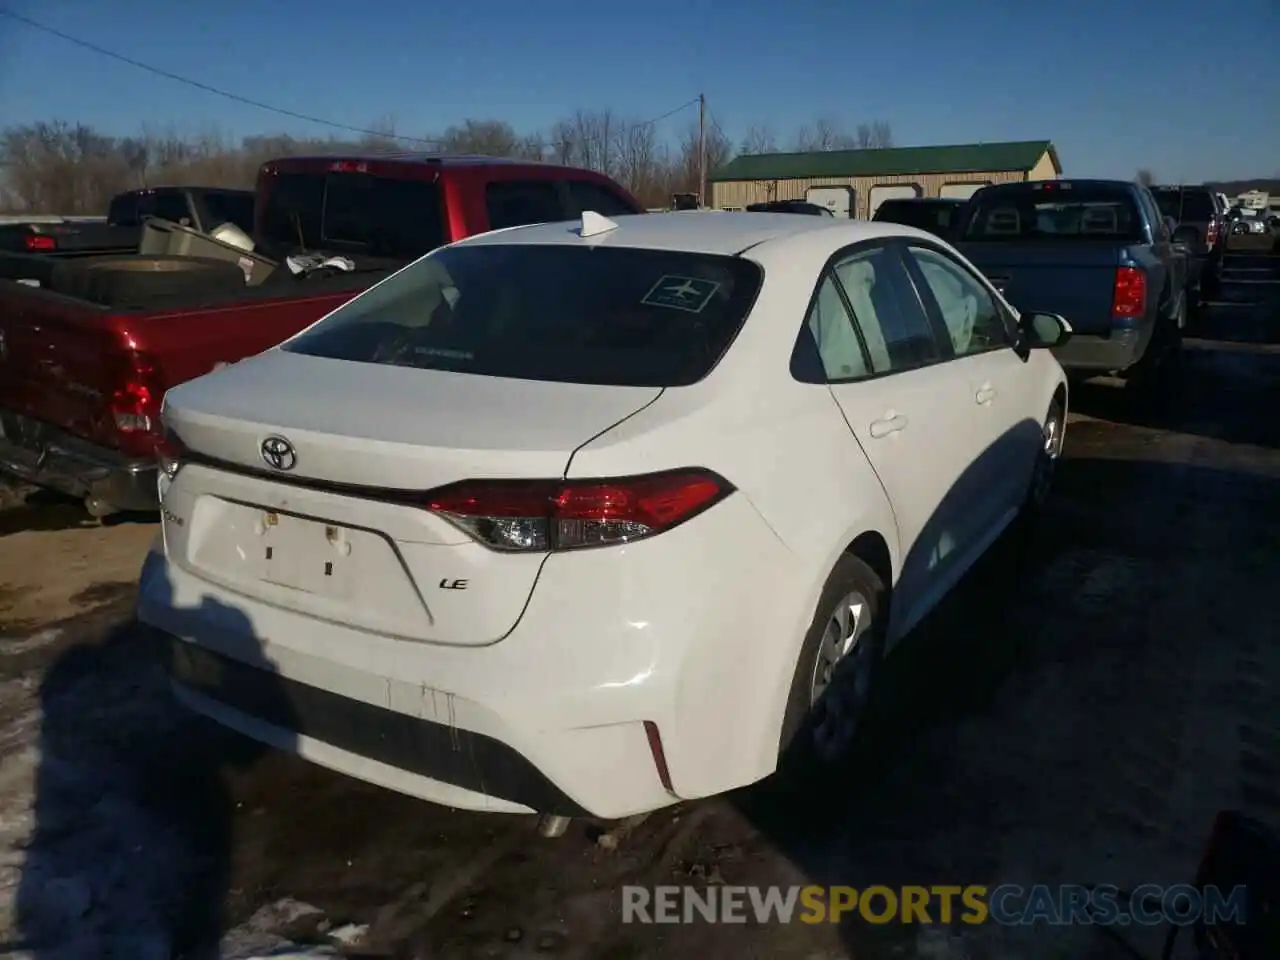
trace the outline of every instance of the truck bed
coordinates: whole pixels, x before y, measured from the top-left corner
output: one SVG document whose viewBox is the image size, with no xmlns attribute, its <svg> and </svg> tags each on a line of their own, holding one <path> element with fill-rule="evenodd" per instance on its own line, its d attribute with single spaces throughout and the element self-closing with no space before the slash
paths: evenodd
<svg viewBox="0 0 1280 960">
<path fill-rule="evenodd" d="M 194 293 L 149 310 L 114 308 L 0 278 L 0 412 L 7 416 L 6 443 L 38 441 L 33 432 L 53 430 L 122 453 L 149 456 L 154 447 L 155 436 L 120 430 L 112 418 L 112 400 L 121 392 L 146 387 L 157 406 L 166 388 L 209 372 L 217 365 L 236 361 L 274 346 L 388 274 L 386 270 L 303 280 L 291 278 L 222 295 Z"/>
</svg>

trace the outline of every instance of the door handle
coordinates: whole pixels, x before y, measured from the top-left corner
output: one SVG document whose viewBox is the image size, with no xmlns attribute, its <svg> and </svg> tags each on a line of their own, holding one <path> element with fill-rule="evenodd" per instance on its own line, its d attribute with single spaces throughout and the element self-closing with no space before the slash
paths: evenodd
<svg viewBox="0 0 1280 960">
<path fill-rule="evenodd" d="M 990 403 L 996 396 L 997 392 L 991 384 L 987 383 L 978 389 L 975 395 L 975 401 L 980 405 L 985 405 Z"/>
<path fill-rule="evenodd" d="M 872 422 L 869 429 L 871 437 L 879 439 L 901 431 L 906 427 L 908 422 L 906 417 L 900 414 L 894 414 Z"/>
</svg>

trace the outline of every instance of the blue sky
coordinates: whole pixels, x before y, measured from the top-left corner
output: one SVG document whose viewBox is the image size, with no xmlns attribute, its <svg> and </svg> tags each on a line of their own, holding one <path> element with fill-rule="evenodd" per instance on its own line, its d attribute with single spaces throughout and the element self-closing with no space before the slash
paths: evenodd
<svg viewBox="0 0 1280 960">
<path fill-rule="evenodd" d="M 389 0 L 361 3 L 320 0 L 294 4 L 239 0 L 190 5 L 164 0 L 0 0 L 3 6 L 74 36 L 169 71 L 290 110 L 360 127 L 389 116 L 401 134 L 428 135 L 468 116 L 506 119 L 522 131 L 543 128 L 575 108 L 609 108 L 633 121 L 648 120 L 704 92 L 714 119 L 736 140 L 754 123 L 767 124 L 788 139 L 797 126 L 820 115 L 838 119 L 850 130 L 861 120 L 887 119 L 900 146 L 1052 138 L 1069 175 L 1130 177 L 1141 166 L 1165 181 L 1274 176 L 1280 171 L 1280 5 L 1273 0 L 1209 4 L 1196 0 L 1037 4 L 1032 0 L 955 3 L 902 0 L 874 4 L 815 0 L 644 0 L 635 3 L 490 0 L 476 4 Z M 188 132 L 325 134 L 332 131 L 237 103 L 157 77 L 0 17 L 0 124 L 58 118 L 86 122 L 112 133 L 136 133 L 146 124 Z M 672 137 L 697 115 L 692 108 L 660 125 Z"/>
</svg>

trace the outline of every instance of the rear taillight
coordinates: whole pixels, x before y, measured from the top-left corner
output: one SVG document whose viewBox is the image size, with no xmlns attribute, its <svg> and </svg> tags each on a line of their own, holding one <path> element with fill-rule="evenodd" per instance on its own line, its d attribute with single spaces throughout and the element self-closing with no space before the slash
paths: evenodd
<svg viewBox="0 0 1280 960">
<path fill-rule="evenodd" d="M 428 493 L 427 507 L 490 548 L 507 551 L 540 552 L 629 543 L 671 529 L 711 507 L 732 492 L 734 487 L 718 475 L 702 469 L 685 469 L 653 474 L 609 479 L 532 481 L 516 480 L 488 480 L 464 481 Z"/>
<path fill-rule="evenodd" d="M 1116 270 L 1113 293 L 1112 316 L 1117 318 L 1143 316 L 1146 311 L 1147 281 L 1145 272 L 1137 268 L 1129 267 L 1121 267 Z"/>
<path fill-rule="evenodd" d="M 136 353 L 132 358 L 132 365 L 121 387 L 112 394 L 111 411 L 116 430 L 125 434 L 159 434 L 161 429 L 159 416 L 164 390 L 157 363 L 142 355 Z"/>
<path fill-rule="evenodd" d="M 42 252 L 55 251 L 57 246 L 56 241 L 52 236 L 35 234 L 37 235 L 29 235 L 24 238 L 24 242 L 26 250 L 32 252 Z"/>
<path fill-rule="evenodd" d="M 1206 233 L 1206 246 L 1211 249 L 1214 247 L 1218 239 L 1219 231 L 1219 227 L 1217 221 L 1210 221 Z"/>
</svg>

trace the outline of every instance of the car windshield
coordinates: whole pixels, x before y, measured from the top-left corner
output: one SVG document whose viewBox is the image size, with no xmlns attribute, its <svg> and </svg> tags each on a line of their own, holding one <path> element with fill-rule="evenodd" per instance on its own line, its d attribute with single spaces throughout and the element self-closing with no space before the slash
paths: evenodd
<svg viewBox="0 0 1280 960">
<path fill-rule="evenodd" d="M 627 386 L 679 386 L 695 382 L 708 374 L 732 342 L 750 310 L 764 276 L 760 266 L 737 257 L 627 248 L 518 244 L 483 244 L 444 248 L 396 273 L 284 345 L 283 350 L 314 356 L 510 378 Z"/>
<path fill-rule="evenodd" d="M 1209 192 L 1204 190 L 1184 190 L 1165 188 L 1154 188 L 1152 192 L 1163 215 L 1171 217 L 1176 221 L 1207 221 L 1213 219 L 1217 212 L 1216 205 Z"/>
<path fill-rule="evenodd" d="M 1145 239 L 1135 197 L 1126 187 L 1103 184 L 1077 184 L 1055 181 L 1048 184 L 1015 184 L 983 189 L 973 196 L 965 220 L 962 238 L 967 241 L 1011 241 L 1033 239 L 1086 241 L 1104 240 L 1134 243 Z"/>
<path fill-rule="evenodd" d="M 923 203 L 907 201 L 886 201 L 879 206 L 873 219 L 877 221 L 895 223 L 912 226 L 938 234 L 946 234 L 950 229 L 953 219 L 960 208 L 959 205 L 936 203 Z"/>
</svg>

